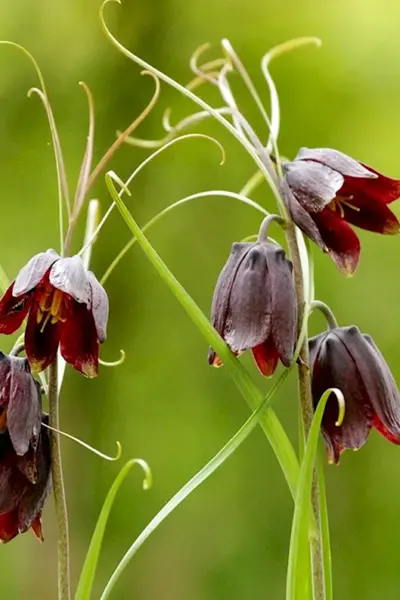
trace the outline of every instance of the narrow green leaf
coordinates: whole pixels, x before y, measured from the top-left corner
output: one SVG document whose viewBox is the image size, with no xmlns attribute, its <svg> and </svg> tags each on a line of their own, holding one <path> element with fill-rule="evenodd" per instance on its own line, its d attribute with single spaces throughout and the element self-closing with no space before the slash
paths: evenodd
<svg viewBox="0 0 400 600">
<path fill-rule="evenodd" d="M 325 586 L 326 600 L 333 600 L 333 587 L 332 568 L 331 551 L 329 525 L 328 510 L 326 494 L 325 478 L 321 453 L 318 457 L 318 461 L 317 465 L 319 489 L 320 507 L 321 533 L 322 544 L 324 560 L 324 572 Z"/>
<path fill-rule="evenodd" d="M 170 499 L 145 528 L 139 536 L 133 543 L 123 557 L 109 580 L 103 593 L 100 600 L 106 600 L 110 595 L 115 585 L 125 569 L 139 549 L 148 538 L 157 528 L 186 498 L 221 466 L 247 438 L 256 426 L 264 412 L 270 404 L 274 396 L 288 375 L 290 369 L 283 372 L 261 403 L 241 428 L 217 454 L 197 473 Z"/>
<path fill-rule="evenodd" d="M 99 516 L 84 563 L 79 580 L 77 590 L 75 596 L 75 600 L 90 600 L 96 570 L 105 530 L 110 512 L 116 496 L 120 487 L 133 466 L 137 464 L 142 467 L 145 474 L 143 485 L 143 489 L 148 489 L 151 487 L 152 477 L 150 469 L 146 462 L 141 459 L 132 459 L 126 463 L 117 476 L 109 491 Z"/>
<path fill-rule="evenodd" d="M 113 172 L 108 172 L 105 178 L 108 189 L 124 220 L 144 252 L 153 266 L 178 300 L 206 339 L 220 357 L 235 383 L 253 411 L 261 404 L 264 395 L 255 384 L 249 374 L 233 354 L 198 306 L 169 269 L 147 239 L 127 208 L 114 186 L 114 176 Z M 299 467 L 296 455 L 285 431 L 275 413 L 270 409 L 265 412 L 260 420 L 261 425 L 268 438 L 281 466 L 293 496 L 294 496 L 298 479 Z"/>
<path fill-rule="evenodd" d="M 336 395 L 339 406 L 339 415 L 337 425 L 342 422 L 344 414 L 344 398 L 342 392 L 334 387 L 325 391 L 318 403 L 309 433 L 304 455 L 301 465 L 295 503 L 295 508 L 292 525 L 287 577 L 286 600 L 299 600 L 308 599 L 309 591 L 306 584 L 308 579 L 305 574 L 309 572 L 309 559 L 308 540 L 310 516 L 310 501 L 314 466 L 321 423 L 327 400 L 332 392 Z"/>
</svg>

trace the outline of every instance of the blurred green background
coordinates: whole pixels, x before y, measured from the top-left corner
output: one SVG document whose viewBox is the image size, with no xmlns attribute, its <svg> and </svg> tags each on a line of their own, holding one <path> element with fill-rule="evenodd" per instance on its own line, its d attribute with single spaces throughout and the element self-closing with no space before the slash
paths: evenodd
<svg viewBox="0 0 400 600">
<path fill-rule="evenodd" d="M 318 35 L 324 40 L 322 49 L 306 48 L 272 65 L 282 104 L 281 153 L 292 157 L 300 146 L 333 146 L 391 175 L 400 177 L 399 143 L 400 45 L 400 4 L 394 0 L 279 1 L 267 0 L 125 0 L 122 7 L 108 6 L 109 25 L 130 49 L 184 83 L 190 78 L 188 60 L 196 46 L 228 37 L 267 100 L 268 92 L 258 67 L 263 53 L 274 44 L 299 35 Z M 153 468 L 154 488 L 143 493 L 139 471 L 130 476 L 119 495 L 108 528 L 96 583 L 96 598 L 123 552 L 167 499 L 227 441 L 246 419 L 249 411 L 225 371 L 208 368 L 206 343 L 136 247 L 125 259 L 106 284 L 111 306 L 108 341 L 102 349 L 104 360 L 116 360 L 121 347 L 127 352 L 126 364 L 116 369 L 102 368 L 98 380 L 88 382 L 68 368 L 61 407 L 63 429 L 112 454 L 118 438 L 127 457 L 142 456 Z M 238 452 L 167 520 L 139 552 L 113 594 L 117 600 L 229 600 L 283 599 L 288 546 L 293 506 L 282 475 L 266 439 L 258 428 Z M 87 104 L 77 81 L 84 80 L 93 91 L 96 107 L 95 157 L 99 159 L 119 129 L 126 127 L 144 107 L 153 91 L 152 81 L 139 76 L 140 69 L 117 52 L 102 35 L 97 14 L 99 0 L 16 0 L 0 3 L 0 37 L 26 45 L 42 67 L 58 125 L 71 184 L 76 180 L 87 131 Z M 326 467 L 333 553 L 335 597 L 344 600 L 398 600 L 400 589 L 399 563 L 400 450 L 374 433 L 360 453 L 344 453 L 340 467 Z M 1 263 L 11 278 L 33 253 L 58 245 L 56 176 L 48 126 L 38 98 L 27 99 L 26 91 L 38 82 L 29 62 L 18 51 L 0 47 L 0 193 L 2 213 L 0 224 Z M 399 239 L 362 233 L 363 255 L 356 278 L 345 280 L 326 256 L 315 250 L 317 296 L 331 304 L 341 324 L 355 323 L 374 337 L 399 381 Z M 232 200 L 214 198 L 187 205 L 157 225 L 149 236 L 162 256 L 208 314 L 215 280 L 234 242 L 257 231 L 259 214 Z M 227 163 L 220 168 L 216 149 L 207 141 L 185 141 L 165 153 L 140 175 L 133 186 L 129 205 L 141 223 L 178 198 L 205 189 L 239 190 L 254 170 L 250 158 L 219 125 L 208 122 L 201 128 L 225 143 Z M 63 444 L 71 530 L 73 581 L 77 579 L 99 509 L 119 466 L 104 462 L 67 440 Z M 45 545 L 39 546 L 30 532 L 0 549 L 2 600 L 52 599 L 56 597 L 56 532 L 51 498 L 44 513 Z M 99 277 L 129 237 L 126 227 L 114 213 L 95 248 L 92 265 Z M 148 138 L 161 137 L 160 115 L 165 107 L 173 105 L 173 122 L 193 109 L 189 102 L 163 84 L 160 104 L 137 134 Z M 276 400 L 276 409 L 296 444 L 297 406 L 295 380 L 290 380 Z M 124 146 L 111 165 L 123 177 L 128 176 L 148 152 Z M 250 99 L 237 89 L 248 116 L 257 128 L 263 126 Z M 109 201 L 102 178 L 94 191 L 105 211 Z M 253 197 L 273 209 L 271 193 L 264 186 Z M 271 383 L 261 380 L 248 356 L 243 360 L 264 389 Z M 320 316 L 313 316 L 311 328 L 314 333 L 324 326 Z M 3 337 L 0 348 L 9 350 L 11 340 Z"/>
</svg>

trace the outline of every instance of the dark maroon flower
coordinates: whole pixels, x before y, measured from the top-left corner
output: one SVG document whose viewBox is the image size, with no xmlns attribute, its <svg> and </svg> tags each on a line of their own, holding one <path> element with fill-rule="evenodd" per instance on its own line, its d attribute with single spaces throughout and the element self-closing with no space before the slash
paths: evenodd
<svg viewBox="0 0 400 600">
<path fill-rule="evenodd" d="M 283 249 L 276 245 L 268 242 L 257 242 L 253 243 L 233 243 L 231 254 L 219 277 L 213 297 L 211 320 L 215 328 L 236 355 L 250 348 L 258 367 L 263 375 L 273 375 L 279 358 L 287 368 L 292 361 L 296 338 L 297 307 L 292 275 L 292 265 L 286 258 Z M 211 348 L 209 354 L 209 363 L 216 366 L 222 363 Z"/>
<path fill-rule="evenodd" d="M 25 455 L 30 447 L 36 449 L 41 423 L 41 407 L 40 384 L 32 377 L 28 359 L 8 356 L 0 352 L 0 434 L 8 430 L 10 440 L 16 454 L 20 456 Z"/>
<path fill-rule="evenodd" d="M 338 411 L 336 398 L 332 395 L 328 400 L 322 423 L 322 429 L 330 461 L 338 463 L 342 450 L 360 448 L 365 442 L 372 426 L 393 443 L 400 444 L 400 398 L 397 386 L 387 364 L 371 338 L 360 333 L 356 326 L 342 328 L 334 328 L 310 339 L 310 359 L 312 371 L 312 390 L 315 407 L 324 392 L 330 388 L 338 388 L 342 391 L 345 401 L 345 414 L 343 422 L 340 426 L 336 426 Z"/>
<path fill-rule="evenodd" d="M 41 512 L 46 497 L 50 489 L 50 449 L 48 431 L 42 426 L 42 422 L 47 423 L 47 416 L 41 410 L 40 384 L 32 377 L 28 359 L 7 356 L 0 352 L 0 541 L 5 542 L 9 541 L 19 534 L 31 528 L 41 540 Z"/>
<path fill-rule="evenodd" d="M 55 360 L 58 346 L 64 359 L 87 377 L 97 376 L 99 344 L 105 340 L 108 315 L 108 301 L 107 294 L 92 272 L 86 270 L 79 255 L 62 259 L 53 249 L 34 256 L 19 273 L 16 279 L 8 289 L 0 302 L 0 333 L 11 334 L 20 327 L 24 319 L 28 317 L 25 335 L 25 350 L 33 371 L 38 372 L 43 370 Z"/>
<path fill-rule="evenodd" d="M 285 176 L 282 182 L 282 193 L 286 201 L 289 212 L 296 225 L 305 233 L 324 251 L 328 252 L 339 268 L 347 274 L 352 274 L 358 265 L 360 252 L 360 241 L 349 224 L 371 231 L 383 234 L 394 234 L 400 231 L 400 223 L 387 205 L 400 197 L 400 180 L 388 178 L 369 167 L 336 150 L 330 149 L 315 149 L 301 148 L 294 161 L 283 163 Z"/>
<path fill-rule="evenodd" d="M 42 426 L 34 449 L 32 445 L 24 456 L 19 456 L 15 453 L 9 432 L 4 433 L 0 435 L 0 542 L 7 542 L 13 539 L 20 533 L 24 533 L 31 528 L 37 537 L 42 540 L 41 514 L 45 500 L 51 488 L 51 469 L 50 446 L 48 431 Z M 43 413 L 41 418 L 47 423 L 47 416 Z"/>
</svg>

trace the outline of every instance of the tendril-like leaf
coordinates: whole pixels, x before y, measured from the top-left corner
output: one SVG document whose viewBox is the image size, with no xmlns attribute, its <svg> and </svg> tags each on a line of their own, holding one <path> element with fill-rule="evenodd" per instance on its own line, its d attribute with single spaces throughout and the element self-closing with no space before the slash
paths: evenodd
<svg viewBox="0 0 400 600">
<path fill-rule="evenodd" d="M 231 133 L 242 145 L 263 173 L 275 196 L 278 202 L 280 202 L 280 193 L 275 182 L 271 176 L 263 161 L 250 143 L 241 136 L 230 122 L 202 99 L 161 71 L 131 52 L 120 43 L 110 31 L 105 22 L 104 11 L 106 5 L 112 3 L 122 4 L 120 0 L 104 0 L 100 8 L 100 22 L 107 37 L 114 46 L 123 54 L 131 60 L 143 68 L 152 72 L 162 80 L 179 91 L 209 113 Z"/>
<path fill-rule="evenodd" d="M 101 359 L 99 359 L 99 363 L 104 366 L 109 367 L 114 367 L 119 366 L 124 363 L 126 358 L 126 354 L 124 350 L 120 349 L 120 357 L 118 360 L 114 361 L 110 361 L 108 362 Z"/>
<path fill-rule="evenodd" d="M 55 121 L 48 97 L 44 79 L 38 64 L 32 55 L 22 46 L 12 41 L 1 40 L 0 44 L 16 48 L 24 54 L 29 59 L 35 70 L 41 86 L 41 90 L 34 88 L 27 93 L 29 97 L 34 90 L 38 94 L 41 99 L 45 109 L 49 124 L 51 134 L 56 165 L 58 190 L 60 242 L 61 252 L 63 251 L 64 230 L 63 207 L 65 201 L 67 212 L 69 217 L 71 213 L 71 209 L 67 179 L 63 156 L 61 146 Z"/>
<path fill-rule="evenodd" d="M 271 126 L 269 139 L 267 145 L 267 151 L 269 154 L 273 148 L 279 165 L 279 153 L 277 147 L 277 142 L 280 126 L 280 111 L 279 98 L 275 83 L 269 71 L 269 65 L 272 60 L 277 57 L 290 52 L 305 45 L 313 44 L 319 46 L 321 45 L 321 39 L 313 37 L 304 37 L 294 39 L 279 45 L 273 48 L 266 53 L 262 59 L 261 64 L 261 68 L 270 91 L 271 115 Z"/>
<path fill-rule="evenodd" d="M 195 199 L 217 196 L 225 197 L 235 199 L 243 203 L 248 205 L 267 217 L 269 214 L 262 206 L 240 194 L 223 190 L 212 190 L 190 195 L 170 205 L 161 211 L 150 220 L 147 224 L 142 227 L 142 231 L 145 232 L 163 217 L 175 209 Z M 137 240 L 134 236 L 124 247 L 115 258 L 106 271 L 101 279 L 102 286 L 104 284 L 121 260 Z"/>
<path fill-rule="evenodd" d="M 95 575 L 108 518 L 112 508 L 116 496 L 122 484 L 135 464 L 143 468 L 144 474 L 143 489 L 148 490 L 152 484 L 152 474 L 149 466 L 143 459 L 131 459 L 120 471 L 109 491 L 98 518 L 90 544 L 80 576 L 77 589 L 75 596 L 75 600 L 90 600 Z"/>
<path fill-rule="evenodd" d="M 86 146 L 76 189 L 73 211 L 73 218 L 77 218 L 81 209 L 86 195 L 92 162 L 93 154 L 95 117 L 94 116 L 94 105 L 92 93 L 87 85 L 83 82 L 79 82 L 86 94 L 88 103 L 89 121 L 89 127 Z"/>
<path fill-rule="evenodd" d="M 222 145 L 216 139 L 204 134 L 196 133 L 192 133 L 181 136 L 172 140 L 157 150 L 148 157 L 138 166 L 125 183 L 119 178 L 117 183 L 118 183 L 124 192 L 125 192 L 130 196 L 131 194 L 128 187 L 145 166 L 149 164 L 156 157 L 171 146 L 180 141 L 188 139 L 197 138 L 210 140 L 216 145 L 217 145 L 221 152 L 221 166 L 225 160 L 225 151 Z M 84 253 L 89 245 L 93 243 L 96 238 L 113 211 L 115 204 L 112 203 L 101 220 L 89 241 L 87 241 L 79 253 L 80 255 Z M 117 175 L 113 174 L 113 178 Z"/>
<path fill-rule="evenodd" d="M 78 438 L 72 435 L 58 429 L 56 429 L 47 424 L 43 422 L 42 426 L 58 434 L 71 440 L 103 459 L 112 462 L 116 462 L 121 458 L 122 454 L 122 447 L 119 441 L 116 442 L 117 448 L 117 454 L 114 456 L 110 456 L 103 453 L 97 449 Z"/>
<path fill-rule="evenodd" d="M 152 111 L 156 104 L 160 94 L 160 83 L 158 77 L 150 71 L 145 70 L 140 74 L 152 76 L 155 84 L 155 90 L 149 103 L 138 117 L 122 132 L 118 132 L 118 137 L 103 156 L 91 174 L 88 181 L 87 188 L 89 190 L 95 181 L 98 175 L 102 172 L 118 149 L 138 127 Z"/>
<path fill-rule="evenodd" d="M 169 133 L 165 136 L 156 140 L 149 140 L 133 137 L 129 137 L 125 140 L 129 145 L 151 149 L 155 148 L 159 148 L 173 139 L 180 133 L 208 118 L 211 116 L 207 111 L 200 111 L 192 114 L 184 118 L 174 126 L 171 125 L 169 120 L 170 116 L 170 109 L 167 109 L 163 116 L 163 123 L 164 129 Z M 214 109 L 220 114 L 231 114 L 230 108 L 226 107 Z"/>
<path fill-rule="evenodd" d="M 283 372 L 274 385 L 260 404 L 241 428 L 217 454 L 197 473 L 170 499 L 145 528 L 136 540 L 135 540 L 119 563 L 108 582 L 101 596 L 100 600 L 104 600 L 108 599 L 116 583 L 131 560 L 146 540 L 171 513 L 198 487 L 216 471 L 239 447 L 248 437 L 257 425 L 261 416 L 268 406 L 288 375 L 289 371 Z"/>
</svg>

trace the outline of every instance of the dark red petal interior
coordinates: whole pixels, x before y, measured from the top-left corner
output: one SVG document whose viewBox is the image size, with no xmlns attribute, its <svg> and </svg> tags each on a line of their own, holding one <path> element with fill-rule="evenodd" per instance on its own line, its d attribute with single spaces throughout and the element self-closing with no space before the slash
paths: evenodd
<svg viewBox="0 0 400 600">
<path fill-rule="evenodd" d="M 97 332 L 92 312 L 88 310 L 85 304 L 77 302 L 69 297 L 66 302 L 67 316 L 66 321 L 61 325 L 60 348 L 63 358 L 75 368 L 86 376 L 91 378 L 96 376 L 98 372 L 98 363 L 99 345 Z"/>
<path fill-rule="evenodd" d="M 348 275 L 353 274 L 357 267 L 361 249 L 359 240 L 357 236 L 350 226 L 336 213 L 328 207 L 319 213 L 313 215 L 314 220 L 325 243 L 328 248 L 328 252 L 341 271 Z"/>
<path fill-rule="evenodd" d="M 14 282 L 6 291 L 0 302 L 0 333 L 5 334 L 12 334 L 21 326 L 29 310 L 31 299 L 29 295 L 21 296 L 15 299 L 12 293 L 14 284 Z"/>
<path fill-rule="evenodd" d="M 28 319 L 25 335 L 25 350 L 33 372 L 41 372 L 52 363 L 56 359 L 60 333 L 60 321 L 53 324 L 49 321 L 44 327 L 44 320 L 38 323 L 39 309 L 38 301 L 35 297 Z"/>
<path fill-rule="evenodd" d="M 269 376 L 273 375 L 277 365 L 279 357 L 278 353 L 270 337 L 268 341 L 253 348 L 252 349 L 253 356 L 259 370 L 265 376 Z"/>
</svg>

